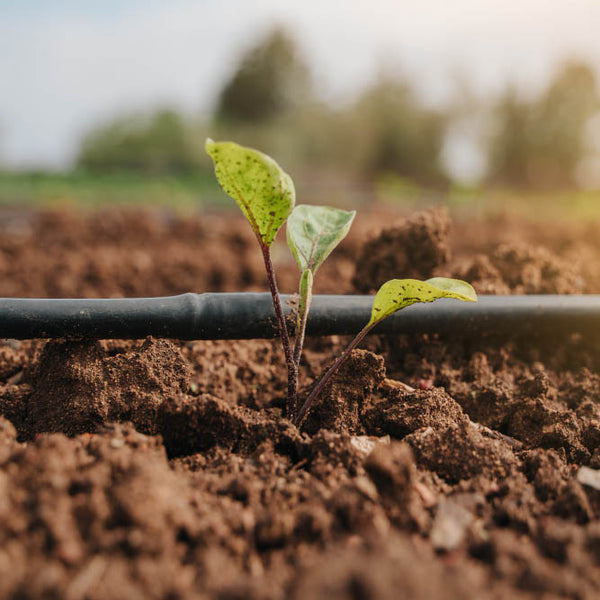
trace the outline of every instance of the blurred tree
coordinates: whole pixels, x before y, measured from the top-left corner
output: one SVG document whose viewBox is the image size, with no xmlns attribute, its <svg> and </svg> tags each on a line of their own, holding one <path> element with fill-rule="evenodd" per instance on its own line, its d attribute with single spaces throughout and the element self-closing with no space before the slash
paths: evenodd
<svg viewBox="0 0 600 600">
<path fill-rule="evenodd" d="M 298 51 L 294 42 L 284 30 L 278 28 L 273 30 L 257 45 L 249 50 L 242 58 L 240 63 L 232 77 L 223 89 L 219 97 L 216 110 L 216 120 L 223 122 L 264 122 L 290 113 L 310 96 L 310 77 L 308 69 L 299 57 Z"/>
<path fill-rule="evenodd" d="M 93 171 L 111 171 L 128 170 L 152 173 L 180 173 L 190 171 L 198 166 L 198 154 L 191 131 L 184 119 L 174 111 L 164 109 L 149 115 L 139 116 L 121 117 L 106 125 L 100 126 L 84 138 L 77 160 L 77 166 Z"/>
<path fill-rule="evenodd" d="M 529 159 L 535 152 L 535 107 L 520 100 L 514 87 L 509 87 L 494 109 L 497 130 L 491 137 L 489 149 L 489 167 L 488 178 L 493 183 L 518 186 L 525 186 L 529 185 L 528 166 Z"/>
<path fill-rule="evenodd" d="M 600 108 L 600 103 L 594 73 L 588 65 L 572 61 L 563 67 L 540 98 L 534 101 L 520 100 L 514 89 L 509 89 L 501 99 L 495 109 L 497 124 L 496 130 L 490 141 L 489 149 L 490 159 L 489 180 L 493 183 L 534 188 L 566 187 L 574 185 L 575 169 L 587 152 L 585 131 L 587 123 Z"/>
<path fill-rule="evenodd" d="M 370 176 L 382 173 L 393 174 L 428 184 L 441 184 L 447 179 L 441 164 L 441 154 L 447 122 L 446 115 L 427 108 L 420 102 L 407 82 L 396 76 L 384 76 L 364 92 L 348 114 L 346 127 L 355 134 L 352 146 L 354 167 L 364 174 Z"/>
</svg>

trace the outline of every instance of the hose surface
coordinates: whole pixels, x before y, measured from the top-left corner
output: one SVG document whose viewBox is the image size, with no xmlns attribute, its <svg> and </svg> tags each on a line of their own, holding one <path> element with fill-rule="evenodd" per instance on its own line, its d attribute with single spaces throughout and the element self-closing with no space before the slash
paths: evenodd
<svg viewBox="0 0 600 600">
<path fill-rule="evenodd" d="M 277 333 L 271 296 L 267 293 L 188 293 L 169 297 L 110 299 L 28 299 L 8 298 L 0 299 L 0 338 L 26 339 L 41 338 L 138 339 L 148 336 L 185 340 L 273 338 Z M 475 303 L 443 299 L 430 304 L 417 304 L 401 310 L 379 324 L 373 331 L 380 334 L 427 333 L 468 338 L 492 335 L 554 336 L 576 333 L 586 336 L 600 335 L 600 295 L 542 295 L 516 296 L 483 296 Z M 307 335 L 315 336 L 355 334 L 369 321 L 373 296 L 347 295 L 314 295 L 307 326 Z M 286 315 L 290 314 L 292 297 L 282 295 Z M 293 333 L 293 322 L 290 318 L 290 333 Z"/>
</svg>

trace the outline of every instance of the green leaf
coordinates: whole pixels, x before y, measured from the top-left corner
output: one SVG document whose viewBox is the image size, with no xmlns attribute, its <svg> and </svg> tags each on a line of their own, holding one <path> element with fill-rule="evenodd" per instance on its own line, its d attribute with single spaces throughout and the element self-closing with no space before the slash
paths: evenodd
<svg viewBox="0 0 600 600">
<path fill-rule="evenodd" d="M 383 284 L 378 291 L 375 297 L 370 320 L 367 326 L 372 326 L 395 312 L 412 304 L 426 302 L 432 302 L 441 298 L 452 298 L 467 301 L 477 302 L 477 294 L 470 284 L 460 280 L 439 277 L 423 281 L 412 279 L 393 279 Z"/>
<path fill-rule="evenodd" d="M 445 297 L 447 297 L 459 299 L 465 301 L 470 301 L 477 302 L 477 294 L 471 285 L 465 281 L 441 277 L 436 277 L 425 280 L 426 283 L 450 294 Z"/>
<path fill-rule="evenodd" d="M 209 138 L 206 142 L 205 147 L 215 166 L 215 174 L 224 191 L 235 200 L 263 244 L 270 246 L 279 230 L 292 211 L 295 201 L 295 191 L 292 179 L 274 160 L 259 151 L 230 142 L 215 142 Z"/>
<path fill-rule="evenodd" d="M 356 213 L 355 211 L 348 211 L 326 206 L 299 205 L 294 209 L 287 222 L 287 241 L 301 271 L 309 270 L 314 273 L 348 232 Z"/>
</svg>

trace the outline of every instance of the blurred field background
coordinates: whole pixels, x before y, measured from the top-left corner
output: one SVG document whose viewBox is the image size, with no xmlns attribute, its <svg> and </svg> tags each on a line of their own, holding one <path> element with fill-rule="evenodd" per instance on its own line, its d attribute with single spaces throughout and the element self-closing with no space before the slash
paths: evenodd
<svg viewBox="0 0 600 600">
<path fill-rule="evenodd" d="M 410 208 L 442 203 L 454 210 L 483 214 L 509 210 L 533 216 L 592 218 L 600 215 L 600 4 L 592 0 L 542 2 L 535 0 L 481 2 L 428 0 L 414 6 L 403 2 L 306 2 L 299 6 L 271 1 L 255 3 L 231 2 L 89 2 L 28 0 L 4 7 L 0 30 L 0 205 L 91 206 L 121 204 L 168 206 L 183 210 L 231 206 L 216 186 L 203 146 L 204 138 L 229 139 L 261 149 L 276 158 L 295 179 L 300 201 L 347 206 L 371 206 L 379 202 Z"/>
</svg>

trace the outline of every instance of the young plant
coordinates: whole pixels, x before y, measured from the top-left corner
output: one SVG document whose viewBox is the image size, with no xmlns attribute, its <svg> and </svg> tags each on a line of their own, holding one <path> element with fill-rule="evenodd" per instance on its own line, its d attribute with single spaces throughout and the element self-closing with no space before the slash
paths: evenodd
<svg viewBox="0 0 600 600">
<path fill-rule="evenodd" d="M 392 279 L 383 284 L 379 289 L 375 297 L 369 322 L 363 328 L 350 343 L 344 351 L 316 384 L 300 409 L 295 415 L 294 419 L 295 425 L 300 425 L 303 421 L 314 402 L 327 384 L 362 340 L 378 323 L 399 310 L 413 304 L 431 302 L 441 298 L 452 298 L 465 301 L 477 302 L 477 294 L 470 284 L 460 280 L 438 277 L 422 281 L 411 279 Z"/>
<path fill-rule="evenodd" d="M 367 333 L 386 317 L 401 309 L 414 303 L 431 302 L 440 298 L 451 298 L 467 301 L 477 301 L 476 293 L 468 283 L 454 279 L 434 278 L 424 282 L 412 279 L 393 279 L 383 284 L 375 296 L 370 320 L 313 388 L 303 405 L 298 409 L 297 395 L 299 366 L 312 295 L 313 278 L 318 268 L 346 235 L 356 213 L 329 207 L 300 205 L 294 208 L 295 194 L 292 180 L 274 160 L 260 152 L 229 142 L 214 142 L 208 138 L 205 148 L 215 164 L 215 173 L 222 187 L 238 204 L 251 225 L 262 252 L 288 371 L 288 388 L 286 414 L 297 426 L 301 425 L 317 397 Z M 270 249 L 277 233 L 286 220 L 288 244 L 300 269 L 299 299 L 296 320 L 296 335 L 293 351 L 291 346 L 277 285 Z"/>
<path fill-rule="evenodd" d="M 296 405 L 297 385 L 297 367 L 293 359 L 289 336 L 279 295 L 276 278 L 271 256 L 271 246 L 279 230 L 290 214 L 295 204 L 295 191 L 292 179 L 274 160 L 259 151 L 241 146 L 232 142 L 215 142 L 209 138 L 205 144 L 206 151 L 214 162 L 216 176 L 224 191 L 235 200 L 252 227 L 262 252 L 287 367 L 288 381 L 287 415 L 293 417 L 291 410 Z"/>
<path fill-rule="evenodd" d="M 304 341 L 307 319 L 312 298 L 312 288 L 314 275 L 319 267 L 333 250 L 348 233 L 356 212 L 343 210 L 331 207 L 321 206 L 300 205 L 295 207 L 287 222 L 287 241 L 301 272 L 296 323 L 296 334 L 293 353 L 293 359 L 298 373 Z M 295 416 L 297 406 L 292 406 L 292 414 Z"/>
</svg>

